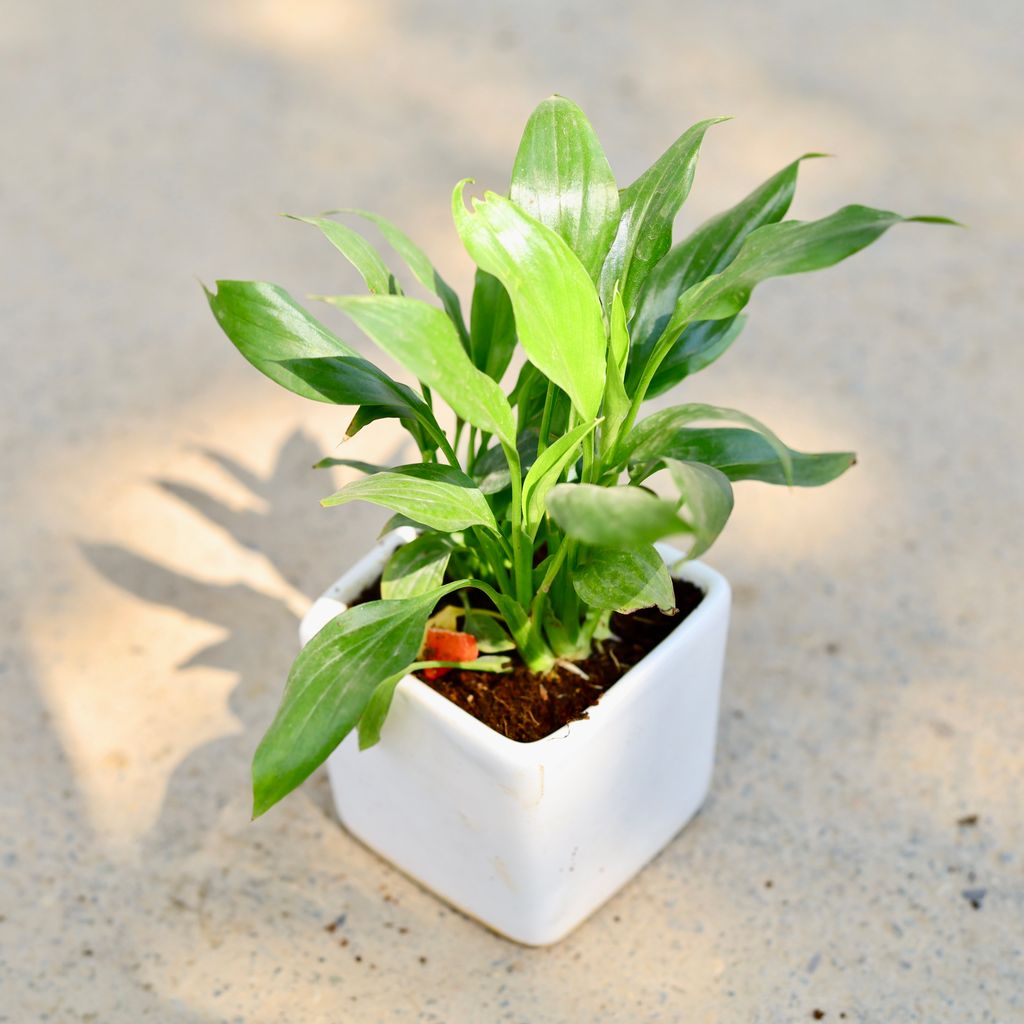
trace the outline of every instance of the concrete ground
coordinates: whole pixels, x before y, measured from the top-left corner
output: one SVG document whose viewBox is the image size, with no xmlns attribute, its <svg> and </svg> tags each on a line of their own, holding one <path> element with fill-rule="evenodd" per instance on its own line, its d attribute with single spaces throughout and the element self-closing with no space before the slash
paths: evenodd
<svg viewBox="0 0 1024 1024">
<path fill-rule="evenodd" d="M 1010 1022 L 1024 1020 L 1024 707 L 1020 615 L 1024 599 L 1021 315 L 1024 29 L 1018 3 L 820 2 L 427 4 L 322 0 L 63 4 L 23 0 L 2 10 L 0 78 L 6 98 L 2 181 L 3 459 L 0 601 L 0 1021 L 9 1022 L 593 1022 Z M 685 222 L 692 225 L 808 149 L 840 155 L 805 167 L 794 214 L 815 217 L 851 201 L 960 218 L 970 231 L 908 226 L 833 272 L 764 286 L 741 344 L 684 393 L 749 410 L 799 448 L 856 447 L 862 461 L 846 478 L 820 493 L 741 485 L 732 528 L 708 558 L 731 578 L 736 592 L 717 773 L 706 810 L 646 871 L 564 943 L 528 951 L 489 934 L 399 876 L 338 828 L 323 774 L 255 825 L 248 822 L 247 766 L 296 648 L 296 616 L 371 540 L 383 516 L 370 509 L 320 510 L 329 482 L 308 467 L 340 440 L 347 414 L 278 392 L 236 356 L 208 315 L 195 277 L 260 277 L 302 293 L 356 290 L 354 274 L 312 229 L 274 216 L 351 204 L 379 210 L 406 226 L 460 286 L 470 278 L 447 214 L 450 186 L 465 174 L 501 189 L 529 109 L 553 90 L 575 97 L 590 114 L 624 183 L 691 121 L 722 113 L 736 117 L 710 134 Z M 382 424 L 352 443 L 354 457 L 397 457 L 402 436 Z"/>
</svg>

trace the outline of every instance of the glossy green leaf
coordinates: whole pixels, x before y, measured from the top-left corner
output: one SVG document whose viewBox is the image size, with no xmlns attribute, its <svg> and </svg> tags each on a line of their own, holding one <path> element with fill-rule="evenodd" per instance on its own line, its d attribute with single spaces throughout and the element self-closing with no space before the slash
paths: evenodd
<svg viewBox="0 0 1024 1024">
<path fill-rule="evenodd" d="M 370 474 L 386 470 L 393 467 L 358 460 L 332 457 L 324 457 L 313 465 L 313 469 L 321 469 L 339 467 L 353 468 L 365 474 Z"/>
<path fill-rule="evenodd" d="M 498 444 L 486 450 L 474 465 L 472 475 L 483 494 L 496 494 L 511 486 L 511 474 L 507 458 L 503 448 Z M 526 472 L 531 468 L 537 457 L 538 445 L 538 436 L 536 430 L 529 429 L 517 438 L 517 451 L 519 456 L 521 471 Z"/>
<path fill-rule="evenodd" d="M 440 430 L 429 406 L 408 386 L 395 381 L 368 361 L 358 356 L 324 357 L 282 360 L 278 365 L 304 384 L 311 394 L 321 400 L 343 405 L 361 404 L 366 411 L 358 426 L 376 419 L 391 417 L 417 421 L 436 435 Z M 350 429 L 349 436 L 356 432 Z"/>
<path fill-rule="evenodd" d="M 472 299 L 469 354 L 474 364 L 494 380 L 500 380 L 509 366 L 516 344 L 516 332 L 514 312 L 507 292 L 501 282 L 494 276 L 478 269 L 476 273 Z"/>
<path fill-rule="evenodd" d="M 747 317 L 741 314 L 727 319 L 699 321 L 686 328 L 657 368 L 646 393 L 648 399 L 664 393 L 686 378 L 709 366 L 727 351 L 746 325 Z M 634 364 L 641 370 L 640 364 Z"/>
<path fill-rule="evenodd" d="M 732 489 L 727 477 L 717 469 L 698 463 L 665 458 L 663 462 L 684 501 L 685 508 L 684 515 L 692 529 L 695 538 L 687 557 L 696 558 L 707 550 L 722 531 L 732 511 L 734 502 Z"/>
<path fill-rule="evenodd" d="M 428 405 L 406 385 L 398 383 L 314 319 L 281 288 L 260 282 L 219 281 L 216 294 L 207 291 L 208 301 L 223 330 L 249 362 L 275 382 L 304 397 L 319 401 L 362 406 L 356 416 L 359 423 L 387 417 L 399 417 L 411 432 L 422 452 L 435 449 L 442 434 Z"/>
<path fill-rule="evenodd" d="M 626 486 L 605 487 L 588 484 L 559 484 L 547 496 L 547 508 L 552 518 L 567 535 L 592 546 L 622 549 L 637 549 L 673 534 L 689 532 L 689 525 L 677 515 L 677 504 L 663 499 L 640 487 Z"/>
<path fill-rule="evenodd" d="M 436 420 L 429 423 L 421 419 L 413 419 L 407 416 L 399 416 L 402 423 L 412 435 L 422 453 L 436 451 L 441 433 L 440 427 L 436 426 Z M 351 439 L 365 427 L 377 421 L 399 415 L 395 410 L 387 406 L 363 405 L 355 411 L 345 430 L 345 440 Z M 423 403 L 426 410 L 432 416 L 431 408 Z"/>
<path fill-rule="evenodd" d="M 324 507 L 339 506 L 359 499 L 385 507 L 436 530 L 451 532 L 473 526 L 481 526 L 497 531 L 497 525 L 486 499 L 471 479 L 455 467 L 434 463 L 423 463 L 398 467 L 350 482 L 320 502 Z"/>
<path fill-rule="evenodd" d="M 522 491 L 523 528 L 531 538 L 535 536 L 545 513 L 547 494 L 558 482 L 561 475 L 571 463 L 579 459 L 582 440 L 596 427 L 598 420 L 580 425 L 568 433 L 560 437 L 539 455 L 524 479 Z"/>
<path fill-rule="evenodd" d="M 395 279 L 379 254 L 370 243 L 357 232 L 347 226 L 325 217 L 306 217 L 286 215 L 291 219 L 312 225 L 318 228 L 337 250 L 338 249 L 361 275 L 369 291 L 376 294 L 387 294 L 399 291 Z"/>
<path fill-rule="evenodd" d="M 596 134 L 583 112 L 575 103 L 560 96 L 551 96 L 535 109 L 526 126 L 513 167 L 510 194 L 512 200 L 528 214 L 557 233 L 576 255 L 592 279 L 596 283 L 619 222 L 619 197 L 615 179 Z"/>
<path fill-rule="evenodd" d="M 698 123 L 683 133 L 661 157 L 620 195 L 621 219 L 601 273 L 600 286 L 602 300 L 609 306 L 616 282 L 620 284 L 627 313 L 631 314 L 641 287 L 647 275 L 670 249 L 673 221 L 689 193 L 701 144 L 708 127 L 727 118 L 712 118 Z"/>
<path fill-rule="evenodd" d="M 376 688 L 384 681 L 404 673 L 420 649 L 428 617 L 440 598 L 466 584 L 461 580 L 407 601 L 371 601 L 347 610 L 331 621 L 305 646 L 292 666 L 277 715 L 258 747 L 253 762 L 254 817 L 259 816 L 303 782 L 318 767 L 356 725 Z"/>
<path fill-rule="evenodd" d="M 586 560 L 573 574 L 573 585 L 578 595 L 589 607 L 628 613 L 647 607 L 656 606 L 668 611 L 675 607 L 675 595 L 670 575 L 664 561 L 653 546 L 648 545 L 634 550 L 597 548 L 589 552 Z"/>
<path fill-rule="evenodd" d="M 458 295 L 436 270 L 425 252 L 392 222 L 380 215 L 360 209 L 348 208 L 332 212 L 353 214 L 374 223 L 390 245 L 401 257 L 420 284 L 438 296 L 445 310 L 455 326 L 464 345 L 468 345 L 468 338 Z"/>
<path fill-rule="evenodd" d="M 358 720 L 357 726 L 358 746 L 360 751 L 364 751 L 380 742 L 382 727 L 389 713 L 398 684 L 409 674 L 409 669 L 397 672 L 378 684 L 371 694 Z"/>
<path fill-rule="evenodd" d="M 662 457 L 703 463 L 716 468 L 732 481 L 751 480 L 804 487 L 821 486 L 834 480 L 854 464 L 857 458 L 853 452 L 835 452 L 812 454 L 787 449 L 791 468 L 791 480 L 787 481 L 785 469 L 777 451 L 761 434 L 750 429 L 728 428 L 680 428 L 660 448 Z M 648 462 L 645 470 L 635 475 L 634 480 L 644 479 L 657 465 Z"/>
<path fill-rule="evenodd" d="M 630 372 L 631 381 L 636 379 L 636 366 L 644 364 L 673 313 L 679 296 L 689 287 L 722 270 L 734 259 L 746 237 L 758 227 L 780 221 L 788 211 L 795 191 L 799 166 L 802 160 L 817 157 L 821 154 L 806 154 L 770 178 L 733 207 L 707 221 L 665 255 L 650 272 L 639 295 L 636 312 L 630 326 L 634 341 L 634 357 Z"/>
<path fill-rule="evenodd" d="M 426 532 L 434 529 L 429 527 L 406 516 L 396 513 L 390 517 L 386 521 L 378 534 L 379 540 L 395 530 L 403 528 L 409 528 Z M 458 533 L 454 536 L 458 537 Z"/>
<path fill-rule="evenodd" d="M 519 340 L 532 363 L 569 395 L 581 419 L 596 419 L 604 388 L 606 339 L 601 308 L 595 289 L 583 265 L 558 234 L 531 218 L 506 198 L 487 192 L 485 201 L 474 200 L 474 211 L 470 212 L 462 201 L 465 181 L 456 186 L 453 196 L 453 217 L 465 247 L 479 267 L 501 280 L 512 302 Z"/>
<path fill-rule="evenodd" d="M 288 369 L 281 361 L 289 359 L 332 356 L 359 359 L 359 354 L 308 313 L 284 289 L 265 282 L 218 280 L 215 293 L 204 288 L 211 310 L 224 332 L 244 357 L 270 379 L 301 396 L 320 401 L 331 401 Z M 353 404 L 359 404 L 363 398 L 354 396 Z"/>
<path fill-rule="evenodd" d="M 386 599 L 400 599 L 418 596 L 441 586 L 451 555 L 451 545 L 445 536 L 428 533 L 417 537 L 395 549 L 384 568 L 381 580 L 381 596 Z"/>
<path fill-rule="evenodd" d="M 502 626 L 500 620 L 491 615 L 471 608 L 466 614 L 462 626 L 463 631 L 471 634 L 477 639 L 478 647 L 481 652 L 489 654 L 504 652 L 515 649 L 515 643 Z"/>
<path fill-rule="evenodd" d="M 501 673 L 509 671 L 510 665 L 509 659 L 489 656 L 484 656 L 469 662 L 422 661 L 413 663 L 406 671 L 397 673 L 377 686 L 358 721 L 358 744 L 361 751 L 372 747 L 380 740 L 382 728 L 390 709 L 397 686 L 410 673 L 433 667 L 456 667 L 472 671 L 492 672 Z"/>
<path fill-rule="evenodd" d="M 664 334 L 673 337 L 690 323 L 701 320 L 721 319 L 735 315 L 745 306 L 754 287 L 764 279 L 812 271 L 832 266 L 869 245 L 895 224 L 914 222 L 953 224 L 949 219 L 929 216 L 905 218 L 895 213 L 852 204 L 817 222 L 786 221 L 761 227 L 747 236 L 735 258 L 723 271 L 692 286 L 680 296 Z"/>
<path fill-rule="evenodd" d="M 456 331 L 447 315 L 434 307 L 413 298 L 394 296 L 362 296 L 358 297 L 332 297 L 326 300 L 343 309 L 374 342 L 443 398 L 459 416 L 480 429 L 493 434 L 512 447 L 515 443 L 515 419 L 507 399 L 497 383 L 473 365 L 460 343 Z"/>
<path fill-rule="evenodd" d="M 788 479 L 791 473 L 791 464 L 789 450 L 769 428 L 754 418 L 737 410 L 700 403 L 690 403 L 661 410 L 639 422 L 630 433 L 620 444 L 619 455 L 634 463 L 650 462 L 659 459 L 673 440 L 678 430 L 690 423 L 702 421 L 729 421 L 746 425 L 762 436 L 776 454 Z"/>
<path fill-rule="evenodd" d="M 602 427 L 603 443 L 606 450 L 614 450 L 620 429 L 630 409 L 630 400 L 624 385 L 625 370 L 629 356 L 630 340 L 623 303 L 617 288 L 613 296 L 610 317 L 608 359 L 605 395 L 603 409 L 605 422 Z"/>
</svg>

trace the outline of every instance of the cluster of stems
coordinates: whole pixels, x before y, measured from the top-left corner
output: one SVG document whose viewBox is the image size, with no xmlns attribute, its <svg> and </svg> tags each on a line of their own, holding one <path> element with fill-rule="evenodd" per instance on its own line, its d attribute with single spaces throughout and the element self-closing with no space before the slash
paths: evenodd
<svg viewBox="0 0 1024 1024">
<path fill-rule="evenodd" d="M 581 602 L 571 582 L 581 554 L 579 543 L 564 534 L 547 515 L 534 539 L 523 529 L 522 512 L 523 469 L 519 452 L 508 445 L 501 445 L 510 471 L 511 496 L 508 519 L 501 522 L 497 536 L 483 527 L 473 527 L 473 550 L 459 553 L 472 562 L 460 566 L 474 586 L 495 604 L 511 633 L 524 663 L 534 672 L 548 672 L 559 659 L 577 660 L 590 652 L 595 636 L 607 629 L 610 612 L 592 609 Z M 607 437 L 600 428 L 584 437 L 577 478 L 583 483 L 613 484 L 623 469 L 613 437 Z M 453 445 L 446 439 L 438 447 L 445 460 L 471 475 L 492 441 L 491 436 L 457 419 Z M 538 435 L 538 457 L 550 444 L 552 416 L 560 389 L 548 380 Z M 656 353 L 652 368 L 640 383 L 617 437 L 629 432 L 662 353 Z M 581 422 L 571 411 L 569 430 Z M 436 458 L 433 448 L 423 457 Z M 424 388 L 424 397 L 430 403 L 429 389 Z M 528 426 L 520 421 L 519 434 Z"/>
</svg>

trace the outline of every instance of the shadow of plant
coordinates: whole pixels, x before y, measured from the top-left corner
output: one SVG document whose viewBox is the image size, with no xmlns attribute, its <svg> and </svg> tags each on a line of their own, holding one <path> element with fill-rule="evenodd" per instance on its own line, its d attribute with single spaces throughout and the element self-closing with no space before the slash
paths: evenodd
<svg viewBox="0 0 1024 1024">
<path fill-rule="evenodd" d="M 147 603 L 174 609 L 223 630 L 223 636 L 170 668 L 174 672 L 200 667 L 229 671 L 239 675 L 227 701 L 241 731 L 212 739 L 190 752 L 172 771 L 157 819 L 142 841 L 143 854 L 158 847 L 164 857 L 182 858 L 198 850 L 226 808 L 240 806 L 248 797 L 248 766 L 259 735 L 270 722 L 297 646 L 297 616 L 285 600 L 242 582 L 222 584 L 198 579 L 116 544 L 81 543 L 81 550 L 91 565 L 110 582 Z M 355 509 L 343 520 L 320 507 L 318 499 L 330 489 L 329 477 L 310 469 L 321 453 L 318 445 L 300 430 L 285 440 L 268 475 L 262 477 L 226 454 L 206 449 L 203 453 L 263 503 L 261 509 L 234 508 L 207 491 L 176 480 L 158 480 L 161 490 L 184 503 L 243 547 L 261 553 L 281 578 L 310 599 L 322 591 L 375 537 L 382 515 L 375 509 Z M 327 796 L 314 789 L 318 805 L 327 813 Z"/>
</svg>

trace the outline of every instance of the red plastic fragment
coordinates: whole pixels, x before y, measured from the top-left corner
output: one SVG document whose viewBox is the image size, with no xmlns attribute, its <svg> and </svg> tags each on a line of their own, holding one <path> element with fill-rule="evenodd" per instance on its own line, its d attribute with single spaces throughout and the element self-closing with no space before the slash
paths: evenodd
<svg viewBox="0 0 1024 1024">
<path fill-rule="evenodd" d="M 426 631 L 426 635 L 421 654 L 421 660 L 459 661 L 460 662 L 473 661 L 480 655 L 476 637 L 469 633 L 431 628 Z M 439 679 L 451 670 L 445 666 L 422 669 L 423 676 L 430 680 Z"/>
</svg>

